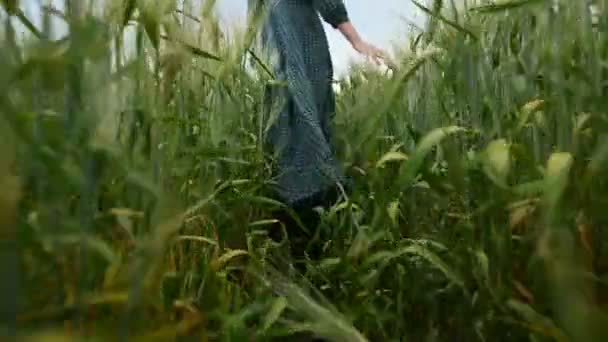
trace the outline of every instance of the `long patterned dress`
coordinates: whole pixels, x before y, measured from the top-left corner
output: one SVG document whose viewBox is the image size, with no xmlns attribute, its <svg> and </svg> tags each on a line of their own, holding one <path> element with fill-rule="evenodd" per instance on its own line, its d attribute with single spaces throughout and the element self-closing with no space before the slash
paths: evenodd
<svg viewBox="0 0 608 342">
<path fill-rule="evenodd" d="M 327 40 L 321 18 L 335 28 L 340 24 L 348 20 L 347 11 L 342 0 L 249 0 L 250 9 L 261 3 L 266 3 L 268 12 L 262 30 L 261 41 L 274 70 L 277 79 L 286 83 L 286 87 L 273 88 L 269 93 L 271 100 L 282 100 L 283 106 L 268 132 L 267 138 L 277 157 L 277 171 L 278 193 L 287 204 L 295 207 L 318 205 L 325 195 L 336 187 L 338 183 L 347 188 L 348 183 L 335 159 L 330 128 L 330 120 L 335 110 L 335 102 L 331 82 L 333 78 L 333 68 Z"/>
</svg>

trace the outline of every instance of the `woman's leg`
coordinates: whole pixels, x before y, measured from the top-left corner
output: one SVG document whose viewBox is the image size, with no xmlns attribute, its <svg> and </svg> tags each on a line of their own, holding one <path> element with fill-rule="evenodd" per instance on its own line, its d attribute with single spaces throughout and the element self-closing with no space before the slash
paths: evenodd
<svg viewBox="0 0 608 342">
<path fill-rule="evenodd" d="M 306 254 L 312 260 L 318 260 L 322 258 L 323 242 L 323 235 L 318 242 L 313 240 L 317 234 L 321 218 L 318 212 L 315 208 L 320 207 L 327 209 L 338 199 L 338 191 L 333 188 L 331 189 L 317 194 L 317 195 L 294 204 L 291 208 L 297 218 L 298 218 L 302 225 L 301 227 L 297 221 L 287 210 L 283 210 L 275 214 L 276 219 L 281 222 L 274 227 L 271 237 L 276 241 L 280 241 L 282 237 L 282 231 L 281 227 L 284 226 L 288 236 L 292 257 L 297 261 L 303 261 Z"/>
<path fill-rule="evenodd" d="M 292 216 L 288 210 L 280 210 L 273 215 L 280 222 L 273 226 L 270 233 L 270 237 L 276 242 L 282 241 L 284 233 L 283 227 L 287 235 L 291 258 L 299 264 L 305 259 L 307 253 L 311 259 L 316 257 L 319 253 L 315 245 L 308 246 L 314 236 L 320 221 L 319 215 L 313 208 L 307 207 L 292 207 L 291 211 L 296 215 Z M 298 219 L 302 225 L 298 224 Z"/>
</svg>

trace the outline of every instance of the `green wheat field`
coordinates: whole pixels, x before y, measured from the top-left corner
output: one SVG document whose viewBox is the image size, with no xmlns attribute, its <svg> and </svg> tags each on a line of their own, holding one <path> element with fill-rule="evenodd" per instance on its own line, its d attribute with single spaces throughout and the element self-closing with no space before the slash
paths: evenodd
<svg viewBox="0 0 608 342">
<path fill-rule="evenodd" d="M 277 223 L 272 213 L 284 205 L 271 197 L 273 159 L 264 153 L 264 135 L 270 121 L 265 117 L 264 88 L 270 84 L 280 85 L 255 49 L 256 19 L 229 34 L 222 31 L 214 10 L 215 0 L 206 0 L 195 14 L 184 10 L 192 0 L 67 0 L 61 9 L 45 6 L 40 19 L 29 18 L 23 10 L 26 0 L 1 0 L 0 97 L 0 335 L 22 341 L 296 341 L 297 334 L 308 333 L 328 341 L 608 341 L 608 36 L 607 0 L 457 0 L 411 1 L 428 16 L 425 28 L 412 27 L 388 70 L 361 65 L 336 81 L 338 112 L 334 120 L 339 158 L 356 185 L 348 198 L 322 213 L 323 258 L 307 263 L 304 275 L 288 267 L 288 230 L 281 242 L 268 239 L 268 227 Z M 67 34 L 57 39 L 52 21 L 64 23 Z"/>
</svg>

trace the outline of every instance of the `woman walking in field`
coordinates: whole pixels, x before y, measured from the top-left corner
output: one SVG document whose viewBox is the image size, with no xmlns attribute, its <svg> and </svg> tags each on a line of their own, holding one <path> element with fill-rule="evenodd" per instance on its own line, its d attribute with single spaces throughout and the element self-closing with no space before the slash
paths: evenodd
<svg viewBox="0 0 608 342">
<path fill-rule="evenodd" d="M 271 101 L 281 101 L 283 106 L 268 133 L 268 140 L 277 157 L 278 194 L 298 215 L 308 229 L 315 230 L 318 218 L 312 208 L 319 206 L 327 207 L 336 200 L 347 182 L 334 155 L 330 122 L 335 110 L 334 96 L 331 84 L 333 77 L 332 61 L 321 18 L 334 28 L 339 30 L 355 50 L 378 63 L 383 56 L 380 50 L 362 39 L 350 21 L 343 0 L 249 0 L 250 9 L 257 9 L 263 15 L 262 45 L 273 66 L 276 78 L 285 82 L 288 86 L 269 89 L 268 94 Z M 292 235 L 301 230 L 287 223 L 292 244 Z M 302 244 L 291 245 L 296 255 L 304 251 L 297 251 Z"/>
</svg>

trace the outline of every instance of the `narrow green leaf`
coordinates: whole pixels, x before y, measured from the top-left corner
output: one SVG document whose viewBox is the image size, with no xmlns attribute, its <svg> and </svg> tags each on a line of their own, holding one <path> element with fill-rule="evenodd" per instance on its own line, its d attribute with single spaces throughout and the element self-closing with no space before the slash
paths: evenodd
<svg viewBox="0 0 608 342">
<path fill-rule="evenodd" d="M 596 146 L 589 163 L 587 167 L 587 174 L 588 178 L 595 176 L 602 171 L 605 170 L 608 159 L 608 135 L 604 135 L 600 137 L 599 142 Z"/>
<path fill-rule="evenodd" d="M 529 121 L 530 116 L 540 110 L 543 106 L 546 101 L 538 99 L 529 102 L 524 105 L 518 113 L 517 122 L 516 132 L 520 132 L 526 125 Z"/>
<path fill-rule="evenodd" d="M 14 15 L 20 10 L 19 7 L 19 0 L 1 0 L 1 4 L 5 11 L 10 15 Z"/>
<path fill-rule="evenodd" d="M 40 39 L 44 36 L 42 34 L 34 25 L 25 15 L 21 10 L 18 10 L 16 14 L 15 14 L 22 24 L 26 27 L 27 27 L 30 32 L 36 37 Z"/>
<path fill-rule="evenodd" d="M 490 4 L 473 7 L 470 10 L 474 12 L 483 13 L 489 13 L 503 11 L 517 8 L 529 5 L 537 4 L 538 3 L 545 2 L 548 0 L 501 0 Z"/>
<path fill-rule="evenodd" d="M 137 7 L 137 0 L 125 0 L 124 6 L 124 10 L 122 20 L 122 25 L 121 29 L 125 29 L 124 28 L 128 23 Z"/>
<path fill-rule="evenodd" d="M 177 236 L 175 240 L 178 241 L 189 241 L 200 242 L 214 246 L 218 245 L 216 241 L 212 240 L 212 239 L 201 236 L 179 235 L 181 236 Z"/>
<path fill-rule="evenodd" d="M 444 17 L 440 13 L 435 13 L 426 7 L 414 0 L 411 0 L 413 4 L 428 15 L 437 19 L 454 28 L 460 32 L 465 34 L 475 40 L 478 40 L 477 36 L 469 30 L 459 25 L 455 22 Z"/>
<path fill-rule="evenodd" d="M 458 272 L 452 268 L 437 255 L 424 246 L 418 245 L 412 245 L 403 250 L 404 253 L 418 255 L 422 257 L 428 261 L 432 265 L 438 269 L 451 281 L 466 291 L 464 280 L 463 276 Z"/>
<path fill-rule="evenodd" d="M 283 203 L 274 199 L 266 197 L 260 196 L 249 195 L 245 195 L 241 197 L 241 199 L 246 200 L 253 203 L 268 205 L 272 207 L 281 208 L 283 208 L 287 206 Z"/>
<path fill-rule="evenodd" d="M 143 4 L 140 2 L 138 7 L 140 15 L 140 21 L 143 25 L 147 35 L 155 49 L 158 50 L 160 42 L 160 19 L 161 21 L 159 10 L 158 8 L 151 4 Z"/>
<path fill-rule="evenodd" d="M 213 261 L 212 266 L 215 270 L 219 270 L 225 267 L 227 263 L 228 263 L 233 259 L 237 258 L 237 257 L 249 255 L 248 251 L 238 249 L 236 250 L 232 250 L 228 252 L 221 255 L 220 257 Z"/>
<path fill-rule="evenodd" d="M 248 225 L 251 227 L 266 226 L 276 224 L 281 222 L 275 219 L 269 219 L 267 220 L 260 220 L 253 222 L 252 222 Z"/>
<path fill-rule="evenodd" d="M 423 258 L 439 270 L 451 281 L 466 291 L 464 284 L 464 277 L 458 272 L 452 268 L 446 263 L 435 253 L 423 245 L 418 244 L 414 244 L 392 251 L 384 251 L 378 252 L 366 259 L 364 265 L 365 268 L 375 267 L 375 264 L 379 262 L 388 263 L 393 259 L 395 259 L 405 255 L 416 255 Z"/>
<path fill-rule="evenodd" d="M 274 79 L 275 78 L 274 74 L 271 70 L 271 68 L 264 63 L 257 55 L 253 50 L 249 49 L 247 51 L 253 59 L 265 72 L 271 79 Z"/>
<path fill-rule="evenodd" d="M 308 324 L 296 327 L 299 330 L 312 332 L 318 337 L 328 340 L 335 341 L 364 342 L 369 341 L 348 320 L 329 303 L 324 300 L 323 305 L 311 297 L 309 291 L 305 291 L 279 272 L 268 267 L 264 277 L 260 277 L 262 281 L 272 288 L 274 292 L 281 296 L 286 298 L 290 307 L 306 318 Z M 316 293 L 319 297 L 322 294 Z M 295 329 L 296 323 L 293 323 Z"/>
<path fill-rule="evenodd" d="M 333 268 L 341 264 L 342 260 L 341 258 L 336 257 L 334 258 L 326 258 L 322 260 L 319 264 L 319 268 L 325 270 Z"/>
<path fill-rule="evenodd" d="M 490 143 L 482 155 L 482 166 L 485 173 L 494 183 L 503 188 L 507 188 L 507 179 L 510 169 L 510 162 L 511 158 L 510 151 L 510 144 L 507 143 L 505 139 L 497 139 Z"/>
<path fill-rule="evenodd" d="M 181 45 L 185 48 L 191 53 L 196 56 L 204 58 L 219 61 L 223 61 L 221 60 L 223 59 L 218 56 L 194 46 L 179 39 L 170 37 L 166 35 L 161 35 L 160 37 L 164 40 L 171 41 L 175 42 Z"/>
<path fill-rule="evenodd" d="M 530 330 L 540 332 L 547 336 L 550 336 L 554 338 L 558 341 L 569 341 L 564 332 L 559 329 L 552 320 L 540 314 L 529 305 L 514 299 L 509 299 L 507 302 L 507 306 L 525 320 Z"/>
<path fill-rule="evenodd" d="M 19 0 L 1 0 L 0 4 L 4 9 L 10 16 L 16 16 L 23 25 L 33 34 L 38 38 L 42 38 L 42 34 L 25 15 L 20 8 L 20 4 Z"/>
<path fill-rule="evenodd" d="M 413 182 L 426 156 L 430 153 L 434 146 L 438 145 L 444 139 L 448 136 L 465 130 L 464 128 L 457 126 L 451 126 L 447 127 L 435 128 L 422 139 L 410 159 L 404 166 L 404 174 L 406 183 L 410 183 Z"/>
<path fill-rule="evenodd" d="M 380 159 L 376 164 L 376 168 L 384 168 L 387 163 L 391 162 L 404 161 L 408 159 L 407 155 L 401 152 L 396 151 L 392 151 L 383 155 Z"/>
<path fill-rule="evenodd" d="M 288 300 L 284 297 L 278 297 L 275 301 L 267 315 L 264 318 L 262 331 L 267 331 L 279 318 L 288 305 Z"/>
<path fill-rule="evenodd" d="M 480 269 L 481 273 L 483 277 L 484 284 L 489 288 L 490 286 L 489 279 L 490 281 L 489 272 L 489 258 L 488 258 L 486 253 L 482 250 L 477 250 L 474 252 L 477 263 L 477 265 Z"/>
<path fill-rule="evenodd" d="M 559 211 L 559 204 L 566 188 L 567 187 L 571 168 L 573 163 L 573 158 L 571 154 L 566 152 L 558 152 L 552 154 L 548 159 L 545 180 L 545 186 L 544 201 L 546 208 L 546 219 L 548 223 L 556 219 Z"/>
<path fill-rule="evenodd" d="M 397 220 L 400 213 L 400 202 L 397 200 L 390 203 L 389 204 L 387 209 L 387 213 L 393 224 L 393 225 L 397 225 Z"/>
</svg>

